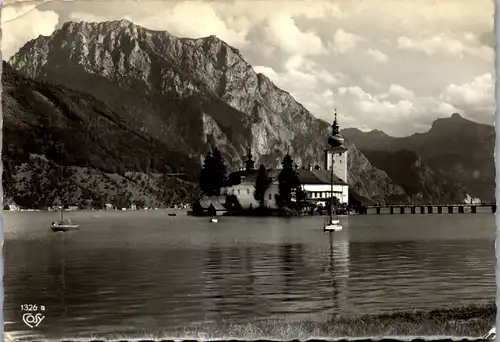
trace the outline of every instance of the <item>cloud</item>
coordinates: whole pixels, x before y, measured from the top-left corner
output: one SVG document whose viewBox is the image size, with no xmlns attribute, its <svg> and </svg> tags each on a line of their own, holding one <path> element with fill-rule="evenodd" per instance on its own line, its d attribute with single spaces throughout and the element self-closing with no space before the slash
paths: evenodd
<svg viewBox="0 0 500 342">
<path fill-rule="evenodd" d="M 59 20 L 59 15 L 53 11 L 41 11 L 34 6 L 36 5 L 23 4 L 19 5 L 4 6 L 2 10 L 2 57 L 5 61 L 13 55 L 28 41 L 38 37 L 40 35 L 50 35 L 57 27 Z"/>
<path fill-rule="evenodd" d="M 270 43 L 279 47 L 287 54 L 298 55 L 313 55 L 322 54 L 326 52 L 321 40 L 313 31 L 306 32 L 302 32 L 296 25 L 293 18 L 290 17 L 283 14 L 280 14 L 268 19 L 267 26 L 265 30 L 267 34 L 267 39 Z"/>
<path fill-rule="evenodd" d="M 74 12 L 70 14 L 70 18 L 72 21 L 79 22 L 81 21 L 86 22 L 101 22 L 109 20 L 108 18 L 96 15 L 91 13 L 79 12 Z M 123 18 L 126 19 L 128 18 Z"/>
<path fill-rule="evenodd" d="M 339 0 L 334 2 L 339 4 L 345 22 L 348 22 L 350 27 L 369 27 L 374 29 L 374 34 L 381 31 L 411 36 L 433 32 L 456 32 L 469 31 L 477 33 L 493 32 L 494 2 L 489 0 L 464 1 L 460 0 L 377 0 L 363 1 Z"/>
<path fill-rule="evenodd" d="M 494 92 L 494 80 L 491 74 L 485 74 L 476 77 L 469 83 L 459 85 L 451 84 L 444 88 L 440 94 L 434 97 L 424 96 L 418 96 L 412 91 L 407 89 L 400 85 L 392 85 L 383 93 L 370 93 L 358 86 L 344 86 L 339 88 L 333 97 L 337 107 L 342 108 L 344 123 L 344 127 L 357 127 L 361 129 L 380 129 L 393 136 L 403 136 L 418 132 L 427 131 L 434 120 L 440 117 L 447 117 L 456 111 L 470 119 L 490 124 L 492 123 L 495 105 Z"/>
<path fill-rule="evenodd" d="M 381 129 L 387 133 L 394 136 L 405 136 L 421 129 L 422 122 L 428 124 L 437 117 L 448 114 L 440 112 L 454 109 L 439 106 L 438 101 L 428 98 L 415 99 L 407 95 L 412 93 L 400 86 L 392 86 L 387 92 L 376 94 L 369 93 L 362 88 L 357 86 L 350 87 L 340 87 L 334 95 L 334 100 L 339 108 L 341 108 L 341 115 L 343 122 L 343 127 L 356 127 L 362 129 Z M 406 125 L 401 125 L 403 120 Z"/>
<path fill-rule="evenodd" d="M 470 83 L 460 85 L 452 84 L 448 85 L 441 94 L 440 98 L 464 113 L 468 117 L 476 120 L 493 115 L 495 108 L 495 99 L 494 95 L 495 83 L 494 77 L 489 73 L 474 78 Z"/>
<path fill-rule="evenodd" d="M 25 42 L 41 33 L 50 34 L 55 26 L 67 20 L 103 21 L 126 18 L 144 27 L 156 30 L 165 30 L 176 36 L 198 38 L 214 34 L 239 50 L 247 61 L 294 97 L 316 116 L 330 121 L 333 108 L 338 107 L 342 126 L 352 126 L 383 130 L 397 136 L 424 130 L 437 118 L 456 112 L 480 122 L 492 122 L 494 103 L 492 92 L 494 69 L 493 56 L 493 2 L 489 0 L 466 1 L 460 0 L 374 0 L 364 1 L 342 0 L 331 1 L 239 0 L 213 1 L 110 1 L 81 1 L 67 2 L 55 1 L 38 9 L 33 18 L 27 15 L 17 20 L 15 26 L 4 25 L 4 50 L 13 52 Z M 9 14 L 5 6 L 2 20 Z"/>
<path fill-rule="evenodd" d="M 404 87 L 400 85 L 391 84 L 388 92 L 380 94 L 378 98 L 385 99 L 397 99 L 412 100 L 415 98 L 415 94 L 413 91 L 409 90 Z"/>
<path fill-rule="evenodd" d="M 366 39 L 359 35 L 352 33 L 347 32 L 342 29 L 337 29 L 334 34 L 332 41 L 332 45 L 333 51 L 337 54 L 345 54 L 352 51 L 359 43 L 365 41 Z"/>
<path fill-rule="evenodd" d="M 81 11 L 70 13 L 70 19 L 76 21 L 83 21 L 100 22 L 125 18 L 137 24 L 153 30 L 166 30 L 172 34 L 180 37 L 199 38 L 214 35 L 231 45 L 238 48 L 242 48 L 248 44 L 246 36 L 251 25 L 243 20 L 234 20 L 226 21 L 215 11 L 213 3 L 202 1 L 186 1 L 169 4 L 159 5 L 151 1 L 151 11 L 145 12 L 143 7 L 142 10 L 135 11 L 135 7 L 128 2 L 123 2 L 131 8 L 127 15 L 108 13 L 88 13 Z M 192 13 L 200 13 L 196 16 Z"/>
<path fill-rule="evenodd" d="M 445 36 L 447 35 L 434 35 L 434 36 L 421 39 L 415 38 L 411 38 L 404 36 L 397 38 L 397 44 L 400 49 L 414 51 L 420 51 L 430 56 L 441 53 L 450 56 L 462 58 L 466 55 L 477 57 L 490 61 L 492 61 L 494 56 L 494 52 L 492 48 L 483 44 L 478 37 L 471 33 L 465 33 L 461 39 Z"/>
<path fill-rule="evenodd" d="M 304 17 L 308 19 L 333 18 L 342 18 L 345 14 L 342 10 L 340 4 L 328 1 L 299 1 L 277 0 L 273 1 L 265 0 L 241 1 L 234 1 L 228 0 L 223 2 L 215 2 L 216 7 L 220 13 L 224 13 L 223 17 L 244 17 L 253 23 L 261 23 L 269 20 L 277 15 L 294 18 L 300 17 Z"/>
<path fill-rule="evenodd" d="M 268 77 L 279 87 L 292 93 L 298 101 L 303 100 L 307 100 L 311 92 L 319 88 L 327 88 L 333 86 L 337 86 L 345 82 L 348 77 L 340 73 L 332 74 L 319 66 L 309 61 L 305 62 L 301 57 L 292 57 L 286 65 L 286 69 L 282 72 L 276 72 L 273 68 L 266 66 L 255 66 L 254 69 L 257 73 L 262 73 Z"/>
<path fill-rule="evenodd" d="M 257 73 L 261 73 L 265 75 L 279 87 L 291 93 L 293 97 L 310 111 L 317 114 L 323 112 L 326 107 L 329 113 L 332 109 L 334 104 L 332 87 L 337 87 L 349 80 L 347 76 L 341 73 L 336 73 L 332 74 L 320 66 L 316 64 L 306 60 L 302 57 L 291 57 L 285 70 L 278 72 L 272 68 L 267 66 L 255 66 L 254 69 Z"/>
<path fill-rule="evenodd" d="M 381 88 L 381 84 L 375 81 L 372 76 L 368 75 L 363 78 L 362 83 L 370 88 L 378 90 Z"/>
<path fill-rule="evenodd" d="M 367 54 L 373 57 L 376 62 L 380 63 L 384 63 L 388 61 L 388 56 L 379 50 L 370 48 L 367 52 Z"/>
</svg>

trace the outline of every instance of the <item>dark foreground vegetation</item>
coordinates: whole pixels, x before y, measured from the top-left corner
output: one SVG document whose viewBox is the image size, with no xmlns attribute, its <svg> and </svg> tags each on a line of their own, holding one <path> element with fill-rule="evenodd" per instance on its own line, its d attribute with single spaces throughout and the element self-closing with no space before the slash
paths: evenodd
<svg viewBox="0 0 500 342">
<path fill-rule="evenodd" d="M 367 315 L 334 317 L 320 321 L 264 320 L 256 320 L 245 323 L 234 323 L 223 321 L 211 324 L 190 325 L 184 328 L 163 330 L 155 334 L 146 335 L 142 334 L 127 336 L 105 336 L 114 339 L 165 339 L 230 340 L 256 340 L 260 339 L 275 340 L 294 340 L 343 338 L 354 337 L 360 338 L 379 337 L 429 337 L 435 339 L 441 337 L 464 337 L 479 338 L 486 334 L 495 323 L 496 313 L 496 305 L 492 303 L 468 304 L 452 309 L 438 309 L 427 311 L 396 312 L 391 314 Z"/>
</svg>

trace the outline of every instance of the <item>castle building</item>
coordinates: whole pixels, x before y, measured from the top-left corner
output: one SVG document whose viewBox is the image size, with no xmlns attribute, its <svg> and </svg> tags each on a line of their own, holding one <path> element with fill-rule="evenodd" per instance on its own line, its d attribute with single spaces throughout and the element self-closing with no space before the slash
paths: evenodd
<svg viewBox="0 0 500 342">
<path fill-rule="evenodd" d="M 335 116 L 332 126 L 332 132 L 328 139 L 328 146 L 324 151 L 324 170 L 318 170 L 314 171 L 317 177 L 323 180 L 320 184 L 314 183 L 307 179 L 301 179 L 302 188 L 308 193 L 310 199 L 317 201 L 318 204 L 325 205 L 327 200 L 332 195 L 338 199 L 340 203 L 347 204 L 349 199 L 348 195 L 347 158 L 347 149 L 344 145 L 344 139 L 340 134 L 336 109 Z"/>
<path fill-rule="evenodd" d="M 313 169 L 311 165 L 305 169 L 297 169 L 296 171 L 303 189 L 306 193 L 309 199 L 319 205 L 326 205 L 326 202 L 332 195 L 337 198 L 340 203 L 347 204 L 349 199 L 348 195 L 347 172 L 347 149 L 344 145 L 344 138 L 340 135 L 339 126 L 337 120 L 337 114 L 335 111 L 335 117 L 332 127 L 332 132 L 327 141 L 327 147 L 324 151 L 324 158 L 319 158 L 318 164 L 324 164 L 324 169 L 317 168 Z M 221 190 L 224 195 L 235 195 L 239 203 L 243 209 L 252 208 L 256 208 L 260 205 L 254 198 L 254 185 L 258 174 L 258 170 L 246 167 L 247 169 L 234 172 L 229 175 L 227 186 Z M 264 196 L 264 205 L 269 208 L 276 208 L 276 197 L 279 193 L 278 184 L 278 176 L 281 170 L 279 169 L 267 169 L 268 176 L 272 181 Z"/>
</svg>

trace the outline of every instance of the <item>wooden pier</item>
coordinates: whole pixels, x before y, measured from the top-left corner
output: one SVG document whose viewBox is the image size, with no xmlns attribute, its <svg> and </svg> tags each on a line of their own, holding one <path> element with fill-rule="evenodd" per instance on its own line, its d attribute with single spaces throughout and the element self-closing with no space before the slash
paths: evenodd
<svg viewBox="0 0 500 342">
<path fill-rule="evenodd" d="M 361 214 L 445 214 L 459 214 L 470 213 L 474 214 L 479 213 L 496 213 L 497 205 L 494 203 L 470 204 L 465 204 L 412 204 L 390 205 L 380 205 L 367 206 Z"/>
</svg>

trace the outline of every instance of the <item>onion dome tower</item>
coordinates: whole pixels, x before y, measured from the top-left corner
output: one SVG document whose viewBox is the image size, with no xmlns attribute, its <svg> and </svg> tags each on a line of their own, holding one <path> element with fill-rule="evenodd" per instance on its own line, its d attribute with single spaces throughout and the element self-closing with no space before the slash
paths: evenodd
<svg viewBox="0 0 500 342">
<path fill-rule="evenodd" d="M 337 111 L 335 108 L 335 116 L 334 121 L 332 125 L 332 130 L 331 134 L 328 138 L 328 145 L 329 145 L 325 151 L 325 170 L 333 170 L 334 175 L 342 180 L 342 181 L 347 182 L 347 149 L 344 145 L 345 140 L 340 133 L 340 130 L 337 118 Z"/>
<path fill-rule="evenodd" d="M 343 147 L 344 142 L 344 138 L 340 135 L 339 126 L 337 120 L 337 113 L 335 109 L 335 118 L 333 123 L 331 127 L 332 127 L 332 133 L 330 137 L 328 139 L 328 144 L 333 148 L 339 147 Z"/>
</svg>

